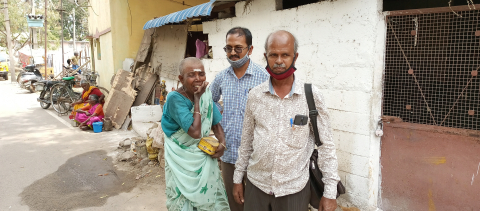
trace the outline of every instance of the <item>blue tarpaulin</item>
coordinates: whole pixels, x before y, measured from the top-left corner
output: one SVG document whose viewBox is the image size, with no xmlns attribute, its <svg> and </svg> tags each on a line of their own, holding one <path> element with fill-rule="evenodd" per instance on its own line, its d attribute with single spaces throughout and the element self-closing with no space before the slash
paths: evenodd
<svg viewBox="0 0 480 211">
<path fill-rule="evenodd" d="M 146 23 L 143 28 L 145 30 L 147 29 L 159 27 L 168 24 L 175 23 L 179 23 L 189 18 L 204 16 L 210 16 L 212 10 L 215 2 L 217 0 L 211 0 L 210 2 L 198 5 L 184 10 L 173 13 L 168 15 L 151 20 Z"/>
</svg>

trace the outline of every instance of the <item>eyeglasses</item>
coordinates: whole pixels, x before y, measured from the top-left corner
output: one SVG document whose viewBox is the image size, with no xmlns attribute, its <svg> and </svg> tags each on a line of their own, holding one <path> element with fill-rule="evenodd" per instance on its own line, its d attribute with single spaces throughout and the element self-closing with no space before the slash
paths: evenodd
<svg viewBox="0 0 480 211">
<path fill-rule="evenodd" d="M 236 53 L 242 53 L 243 50 L 248 48 L 250 46 L 244 47 L 246 48 L 238 47 L 233 48 L 229 46 L 226 46 L 223 48 L 226 53 L 230 53 L 233 49 Z"/>
</svg>

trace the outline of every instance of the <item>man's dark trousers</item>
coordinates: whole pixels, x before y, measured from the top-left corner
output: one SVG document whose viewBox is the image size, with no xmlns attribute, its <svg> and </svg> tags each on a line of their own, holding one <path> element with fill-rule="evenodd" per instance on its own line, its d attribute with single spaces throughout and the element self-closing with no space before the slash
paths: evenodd
<svg viewBox="0 0 480 211">
<path fill-rule="evenodd" d="M 304 211 L 308 210 L 308 206 L 310 199 L 310 181 L 308 181 L 305 187 L 299 192 L 293 194 L 280 197 L 276 197 L 265 193 L 261 190 L 255 186 L 247 179 L 246 184 L 244 196 L 245 198 L 244 211 Z"/>
<path fill-rule="evenodd" d="M 236 203 L 233 196 L 233 177 L 235 168 L 235 164 L 226 163 L 222 161 L 221 164 L 222 169 L 222 174 L 227 194 L 229 204 L 231 211 L 242 211 L 244 210 L 244 206 L 245 205 Z M 246 173 L 245 176 L 246 178 Z M 244 188 L 245 190 L 245 185 Z"/>
</svg>

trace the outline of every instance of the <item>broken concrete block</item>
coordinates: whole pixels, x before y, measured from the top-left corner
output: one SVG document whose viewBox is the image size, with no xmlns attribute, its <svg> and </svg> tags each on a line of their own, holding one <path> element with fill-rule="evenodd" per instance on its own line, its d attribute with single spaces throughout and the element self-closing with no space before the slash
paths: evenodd
<svg viewBox="0 0 480 211">
<path fill-rule="evenodd" d="M 158 105 L 153 105 L 155 106 L 133 106 L 131 109 L 132 127 L 135 132 L 141 136 L 145 138 L 147 138 L 147 134 L 149 130 L 150 129 L 155 126 L 154 123 L 160 122 L 163 114 L 162 106 Z"/>
<path fill-rule="evenodd" d="M 131 143 L 131 142 L 130 138 L 127 138 L 127 139 L 120 141 L 119 144 L 120 147 L 130 147 Z"/>
<path fill-rule="evenodd" d="M 153 139 L 152 147 L 159 148 L 159 149 L 163 149 L 164 138 L 164 134 L 160 123 L 156 123 L 154 124 L 158 126 L 152 130 L 149 136 L 150 137 L 154 138 Z"/>
<path fill-rule="evenodd" d="M 148 169 L 148 166 L 147 166 L 150 161 L 148 158 L 145 158 L 141 160 L 139 164 L 141 166 L 146 166 L 143 168 L 147 167 Z"/>
<path fill-rule="evenodd" d="M 131 161 L 135 155 L 133 152 L 127 151 L 125 152 L 120 155 L 118 160 L 121 161 Z"/>
<path fill-rule="evenodd" d="M 137 158 L 138 157 L 142 159 L 148 158 L 148 154 L 146 144 L 145 142 L 141 143 L 143 142 L 138 143 L 140 142 L 135 142 L 136 150 L 137 154 Z"/>
<path fill-rule="evenodd" d="M 139 137 L 133 137 L 130 139 L 136 143 L 138 142 L 139 143 L 147 141 L 146 140 L 146 138 L 141 137 L 137 136 Z"/>
</svg>

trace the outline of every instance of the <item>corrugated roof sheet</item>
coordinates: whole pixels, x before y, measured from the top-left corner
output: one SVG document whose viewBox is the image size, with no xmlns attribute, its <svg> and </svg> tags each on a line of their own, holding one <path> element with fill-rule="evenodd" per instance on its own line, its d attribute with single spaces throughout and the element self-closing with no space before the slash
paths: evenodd
<svg viewBox="0 0 480 211">
<path fill-rule="evenodd" d="M 145 30 L 150 28 L 154 28 L 173 23 L 178 23 L 183 21 L 189 18 L 204 16 L 210 16 L 211 12 L 213 8 L 213 3 L 217 0 L 211 0 L 210 2 L 198 5 L 184 10 L 180 11 L 161 17 L 151 20 L 146 23 L 143 28 Z"/>
</svg>

